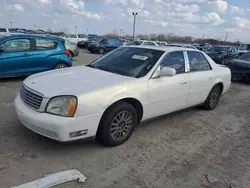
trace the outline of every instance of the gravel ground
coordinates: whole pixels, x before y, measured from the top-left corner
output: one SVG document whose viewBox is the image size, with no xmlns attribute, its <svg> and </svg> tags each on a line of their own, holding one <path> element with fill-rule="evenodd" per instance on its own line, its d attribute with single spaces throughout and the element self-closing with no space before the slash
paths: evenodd
<svg viewBox="0 0 250 188">
<path fill-rule="evenodd" d="M 0 101 L 1 105 L 0 114 L 0 187 L 4 188 L 32 181 L 48 174 L 70 169 L 77 169 L 89 179 L 83 185 L 75 184 L 68 184 L 62 187 L 110 188 L 163 188 L 230 188 L 250 188 L 250 182 L 250 89 L 249 85 L 233 84 L 229 92 L 222 97 L 218 106 L 214 111 L 206 111 L 195 108 L 189 109 L 157 118 L 139 125 L 130 139 L 123 145 L 111 148 L 103 147 L 93 141 L 80 141 L 69 143 L 61 143 L 45 138 L 34 133 L 21 126 L 16 116 L 13 104 L 14 99 L 19 89 L 21 79 L 5 79 L 0 81 Z M 74 61 L 75 65 L 85 64 L 97 57 L 91 54 L 82 54 Z"/>
</svg>

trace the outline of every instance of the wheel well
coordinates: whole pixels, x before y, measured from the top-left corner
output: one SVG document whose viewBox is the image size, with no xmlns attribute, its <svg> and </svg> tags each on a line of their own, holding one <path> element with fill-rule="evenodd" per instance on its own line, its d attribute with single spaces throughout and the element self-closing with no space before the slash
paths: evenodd
<svg viewBox="0 0 250 188">
<path fill-rule="evenodd" d="M 101 120 L 101 122 L 106 112 L 114 105 L 119 102 L 122 102 L 123 101 L 128 103 L 134 107 L 137 113 L 138 117 L 138 122 L 139 124 L 141 120 L 143 115 L 143 107 L 141 103 L 141 102 L 136 99 L 132 98 L 123 98 L 125 99 L 121 99 L 115 102 L 106 109 L 103 114 Z"/>
<path fill-rule="evenodd" d="M 215 85 L 218 85 L 220 87 L 221 91 L 222 94 L 224 88 L 223 83 L 220 82 Z"/>
<path fill-rule="evenodd" d="M 59 64 L 64 64 L 68 67 L 69 67 L 67 63 L 63 62 L 57 62 L 54 67 L 54 68 Z"/>
</svg>

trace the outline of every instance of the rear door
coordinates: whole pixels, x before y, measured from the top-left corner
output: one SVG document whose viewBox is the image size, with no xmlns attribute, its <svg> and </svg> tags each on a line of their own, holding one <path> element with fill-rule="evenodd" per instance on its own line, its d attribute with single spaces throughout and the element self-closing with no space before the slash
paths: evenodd
<svg viewBox="0 0 250 188">
<path fill-rule="evenodd" d="M 35 61 L 31 64 L 31 68 L 32 66 L 34 72 L 38 72 L 45 71 L 53 69 L 58 60 L 58 57 L 56 57 L 62 53 L 61 49 L 57 48 L 58 44 L 58 43 L 51 39 L 47 38 L 34 38 L 34 48 L 33 55 L 35 59 Z"/>
<path fill-rule="evenodd" d="M 189 92 L 188 97 L 188 106 L 191 106 L 203 103 L 206 99 L 209 93 L 214 85 L 215 80 L 214 75 L 214 73 L 208 61 L 205 56 L 201 53 L 197 51 L 188 51 L 187 54 L 189 62 L 190 70 L 189 74 L 190 78 Z"/>
<path fill-rule="evenodd" d="M 31 49 L 31 40 L 28 38 L 14 38 L 16 39 L 11 39 L 0 44 L 0 46 L 4 51 L 0 53 L 0 59 L 1 67 L 0 74 L 3 76 L 13 76 L 24 75 L 29 74 L 30 71 L 29 66 L 32 62 L 34 57 L 34 55 Z"/>
</svg>

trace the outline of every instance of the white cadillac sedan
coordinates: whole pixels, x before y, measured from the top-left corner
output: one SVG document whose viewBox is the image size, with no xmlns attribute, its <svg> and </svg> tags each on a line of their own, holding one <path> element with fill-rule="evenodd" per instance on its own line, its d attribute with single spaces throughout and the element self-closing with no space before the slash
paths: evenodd
<svg viewBox="0 0 250 188">
<path fill-rule="evenodd" d="M 231 83 L 231 73 L 228 68 L 217 64 L 208 56 L 203 52 L 193 49 L 174 47 L 131 46 L 127 47 L 121 47 L 105 55 L 86 66 L 81 66 L 41 73 L 31 76 L 24 80 L 21 86 L 20 93 L 15 100 L 15 106 L 18 117 L 21 123 L 32 131 L 42 135 L 62 142 L 92 137 L 94 137 L 102 143 L 109 146 L 115 146 L 124 143 L 131 135 L 137 124 L 145 120 L 197 105 L 203 105 L 205 109 L 210 110 L 214 109 L 218 103 L 221 95 L 228 91 Z"/>
</svg>

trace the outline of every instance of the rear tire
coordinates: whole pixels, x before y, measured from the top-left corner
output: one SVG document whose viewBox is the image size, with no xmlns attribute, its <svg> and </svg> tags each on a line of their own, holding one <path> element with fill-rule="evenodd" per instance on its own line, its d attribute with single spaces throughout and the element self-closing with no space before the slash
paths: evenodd
<svg viewBox="0 0 250 188">
<path fill-rule="evenodd" d="M 68 67 L 67 64 L 63 63 L 57 63 L 55 67 L 53 68 L 56 69 L 60 69 Z"/>
<path fill-rule="evenodd" d="M 215 109 L 215 108 L 217 105 L 219 101 L 221 94 L 222 90 L 221 92 L 221 87 L 219 85 L 215 85 L 210 92 L 204 104 L 203 108 L 206 110 L 211 110 Z"/>
<path fill-rule="evenodd" d="M 124 102 L 117 102 L 117 103 L 110 107 L 104 114 L 100 123 L 97 133 L 97 140 L 102 144 L 109 146 L 116 146 L 122 144 L 128 140 L 132 134 L 136 125 L 137 125 L 137 113 L 134 107 L 128 103 Z"/>
</svg>

